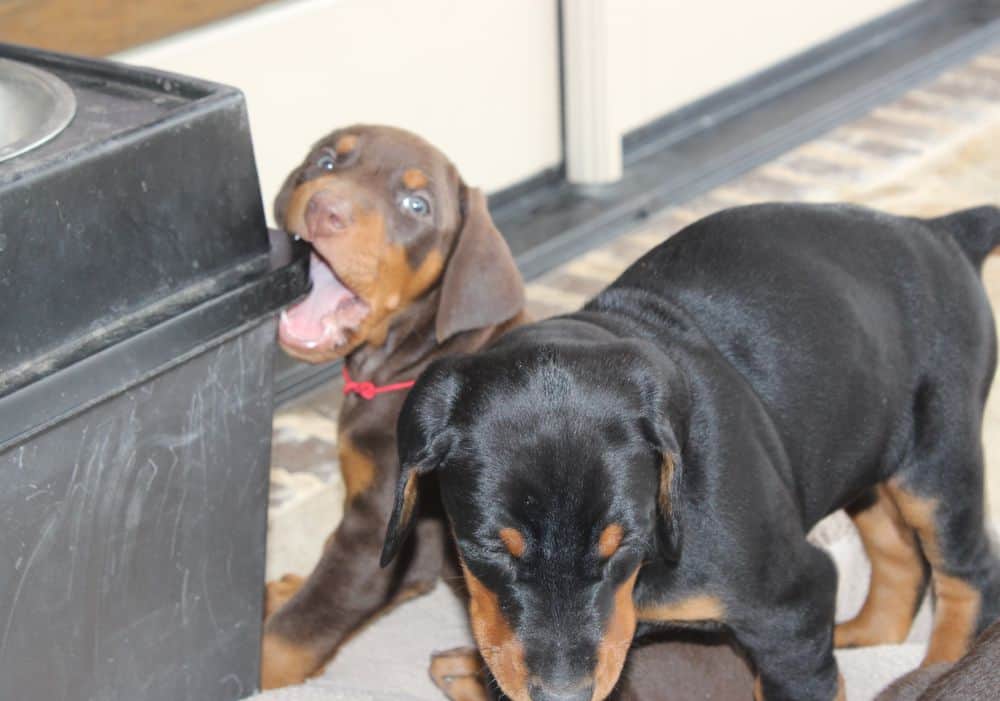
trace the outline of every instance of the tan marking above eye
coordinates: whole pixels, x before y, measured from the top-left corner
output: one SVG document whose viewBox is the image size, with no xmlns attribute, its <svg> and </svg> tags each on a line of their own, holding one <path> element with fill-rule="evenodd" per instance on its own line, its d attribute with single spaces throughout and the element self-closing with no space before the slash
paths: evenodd
<svg viewBox="0 0 1000 701">
<path fill-rule="evenodd" d="M 410 190 L 416 190 L 426 187 L 428 183 L 428 177 L 419 169 L 416 168 L 406 169 L 402 176 L 402 182 L 405 187 Z"/>
<path fill-rule="evenodd" d="M 342 156 L 348 154 L 356 148 L 358 141 L 358 137 L 350 134 L 339 137 L 335 144 L 334 150 L 337 154 Z"/>
<path fill-rule="evenodd" d="M 516 558 L 520 558 L 524 553 L 526 546 L 525 540 L 522 534 L 514 528 L 507 527 L 499 530 L 499 537 L 503 542 L 510 554 Z"/>
<path fill-rule="evenodd" d="M 610 557 L 617 551 L 620 546 L 624 536 L 624 529 L 619 523 L 613 523 L 606 526 L 599 537 L 598 546 L 598 552 L 601 558 L 606 559 Z"/>
</svg>

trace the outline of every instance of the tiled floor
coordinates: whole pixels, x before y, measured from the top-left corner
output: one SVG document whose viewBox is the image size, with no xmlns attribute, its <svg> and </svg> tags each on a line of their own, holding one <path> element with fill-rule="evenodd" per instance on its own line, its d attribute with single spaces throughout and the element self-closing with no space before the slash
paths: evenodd
<svg viewBox="0 0 1000 701">
<path fill-rule="evenodd" d="M 638 256 L 691 221 L 724 207 L 766 200 L 853 201 L 904 214 L 930 215 L 982 203 L 1000 204 L 1000 51 L 999 47 L 851 123 L 844 126 L 695 199 L 663 211 L 640 228 L 552 270 L 528 286 L 529 309 L 537 318 L 575 308 L 604 286 Z M 340 401 L 340 382 L 332 383 L 282 408 L 275 417 L 268 555 L 268 578 L 287 572 L 307 572 L 315 561 L 323 540 L 340 518 L 343 486 L 336 468 L 336 419 Z M 988 405 L 984 431 L 994 522 L 1000 522 L 1000 395 L 998 391 Z M 988 260 L 983 277 L 995 308 L 1000 310 L 1000 260 Z"/>
</svg>

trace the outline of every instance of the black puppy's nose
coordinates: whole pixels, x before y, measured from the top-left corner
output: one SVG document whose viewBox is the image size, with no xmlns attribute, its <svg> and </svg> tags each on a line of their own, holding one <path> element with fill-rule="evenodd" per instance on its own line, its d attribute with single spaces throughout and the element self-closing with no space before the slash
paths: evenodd
<svg viewBox="0 0 1000 701">
<path fill-rule="evenodd" d="M 576 684 L 571 686 L 544 684 L 534 682 L 527 686 L 531 701 L 590 701 L 593 694 L 593 686 L 589 684 Z"/>
</svg>

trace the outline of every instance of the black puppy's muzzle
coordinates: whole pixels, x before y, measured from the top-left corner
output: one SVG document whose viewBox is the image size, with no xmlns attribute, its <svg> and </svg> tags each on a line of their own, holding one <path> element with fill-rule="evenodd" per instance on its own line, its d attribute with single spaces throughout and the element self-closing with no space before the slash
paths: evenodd
<svg viewBox="0 0 1000 701">
<path fill-rule="evenodd" d="M 590 701 L 593 694 L 593 685 L 589 682 L 566 685 L 543 684 L 536 682 L 529 683 L 528 690 L 531 701 Z"/>
</svg>

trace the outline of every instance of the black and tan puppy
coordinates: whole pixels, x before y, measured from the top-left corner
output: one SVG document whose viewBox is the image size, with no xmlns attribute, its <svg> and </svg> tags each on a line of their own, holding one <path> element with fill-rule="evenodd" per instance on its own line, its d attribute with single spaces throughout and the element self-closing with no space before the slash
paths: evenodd
<svg viewBox="0 0 1000 701">
<path fill-rule="evenodd" d="M 868 604 L 860 616 L 836 630 L 838 644 L 896 642 L 907 632 L 925 584 L 925 558 L 936 595 L 935 624 L 925 663 L 956 660 L 1000 609 L 1000 567 L 984 529 L 981 418 L 996 359 L 993 318 L 976 270 L 1000 238 L 1000 211 L 985 207 L 930 220 L 895 217 L 855 207 L 770 204 L 728 210 L 699 221 L 646 255 L 579 312 L 514 329 L 483 353 L 440 359 L 430 365 L 404 403 L 397 430 L 402 471 L 382 559 L 390 562 L 413 522 L 419 475 L 434 471 L 462 559 L 476 641 L 501 687 L 514 701 L 598 701 L 613 690 L 637 627 L 684 626 L 728 629 L 748 653 L 758 674 L 757 697 L 770 701 L 844 698 L 833 653 L 836 572 L 828 556 L 806 542 L 806 533 L 822 516 L 849 505 L 874 568 Z"/>
</svg>

